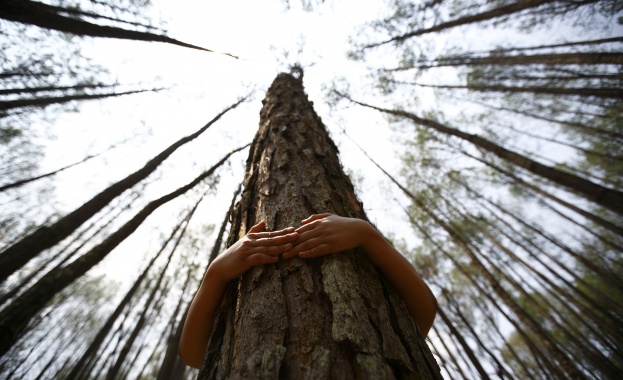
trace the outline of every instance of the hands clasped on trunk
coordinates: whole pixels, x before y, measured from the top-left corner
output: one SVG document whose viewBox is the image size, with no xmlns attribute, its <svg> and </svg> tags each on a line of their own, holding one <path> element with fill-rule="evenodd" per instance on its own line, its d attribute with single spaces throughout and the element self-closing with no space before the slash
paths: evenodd
<svg viewBox="0 0 623 380">
<path fill-rule="evenodd" d="M 297 256 L 304 259 L 312 258 L 359 248 L 377 266 L 396 288 L 403 299 L 409 313 L 425 337 L 431 327 L 436 313 L 437 303 L 434 295 L 418 274 L 415 269 L 374 227 L 364 220 L 342 217 L 330 214 L 315 214 L 302 221 L 302 225 L 297 228 L 290 227 L 278 231 L 268 232 L 264 231 L 266 223 L 263 221 L 252 227 L 247 234 L 215 259 L 209 266 L 202 283 L 191 304 L 185 323 L 180 343 L 180 355 L 186 364 L 199 368 L 210 336 L 216 310 L 224 294 L 226 284 L 244 273 L 253 266 L 278 262 L 280 256 L 284 259 L 291 259 Z"/>
</svg>

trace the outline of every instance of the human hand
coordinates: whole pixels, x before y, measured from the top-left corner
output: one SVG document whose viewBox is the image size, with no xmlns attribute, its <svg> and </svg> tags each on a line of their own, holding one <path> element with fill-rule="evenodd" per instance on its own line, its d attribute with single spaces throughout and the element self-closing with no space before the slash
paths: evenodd
<svg viewBox="0 0 623 380">
<path fill-rule="evenodd" d="M 208 269 L 211 273 L 210 275 L 219 278 L 224 284 L 229 281 L 238 277 L 254 266 L 264 264 L 277 263 L 279 255 L 289 250 L 293 247 L 292 243 L 297 239 L 298 234 L 292 226 L 282 230 L 270 232 L 261 232 L 265 227 L 265 221 L 262 221 L 251 228 L 248 233 L 215 259 Z"/>
<path fill-rule="evenodd" d="M 361 219 L 342 217 L 327 213 L 325 214 L 315 214 L 302 221 L 302 226 L 295 230 L 299 234 L 292 249 L 283 254 L 283 258 L 291 258 L 297 256 L 304 258 L 311 258 L 329 254 L 337 253 L 358 247 L 362 245 L 367 234 L 369 228 L 373 228 L 368 223 Z"/>
</svg>

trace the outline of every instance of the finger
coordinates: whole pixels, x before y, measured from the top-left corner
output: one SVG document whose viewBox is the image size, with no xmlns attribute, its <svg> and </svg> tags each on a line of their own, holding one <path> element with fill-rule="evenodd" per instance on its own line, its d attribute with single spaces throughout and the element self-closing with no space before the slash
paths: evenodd
<svg viewBox="0 0 623 380">
<path fill-rule="evenodd" d="M 322 219 L 319 219 L 312 221 L 305 224 L 297 228 L 296 230 L 299 234 L 303 232 L 310 231 L 317 227 L 319 223 L 320 223 Z"/>
<path fill-rule="evenodd" d="M 296 244 L 293 248 L 284 254 L 284 258 L 290 258 L 296 256 L 301 252 L 309 250 L 313 248 L 322 244 L 325 244 L 323 240 L 319 237 L 315 237 L 307 240 L 301 243 Z"/>
<path fill-rule="evenodd" d="M 254 247 L 269 246 L 278 246 L 286 244 L 295 242 L 298 238 L 299 233 L 293 232 L 293 233 L 286 235 L 274 237 L 257 239 L 253 240 L 250 240 L 250 245 Z"/>
<path fill-rule="evenodd" d="M 279 257 L 267 255 L 260 253 L 256 253 L 246 258 L 246 262 L 251 266 L 253 266 L 265 264 L 272 264 L 277 262 Z"/>
<path fill-rule="evenodd" d="M 262 232 L 249 233 L 248 236 L 253 239 L 259 239 L 271 237 L 275 237 L 293 233 L 295 231 L 294 227 L 289 227 L 278 231 Z"/>
<path fill-rule="evenodd" d="M 309 250 L 305 251 L 299 253 L 298 256 L 302 258 L 311 258 L 318 257 L 332 253 L 331 248 L 329 244 L 321 244 Z"/>
<path fill-rule="evenodd" d="M 311 230 L 300 232 L 302 231 L 297 231 L 298 235 L 297 239 L 293 242 L 294 245 L 298 245 L 303 243 L 311 239 L 316 238 L 317 238 L 323 235 L 327 235 L 320 229 L 309 229 Z"/>
<path fill-rule="evenodd" d="M 262 231 L 265 227 L 266 222 L 263 220 L 257 224 L 252 227 L 249 231 L 249 233 L 256 233 Z"/>
<path fill-rule="evenodd" d="M 277 256 L 292 249 L 294 246 L 290 243 L 276 246 L 265 246 L 255 247 L 248 255 L 252 255 L 257 253 L 260 253 L 273 256 Z"/>
<path fill-rule="evenodd" d="M 333 214 L 330 213 L 324 213 L 320 214 L 314 214 L 303 220 L 302 219 L 302 224 L 304 225 L 309 223 L 315 220 L 321 219 L 329 216 Z"/>
</svg>

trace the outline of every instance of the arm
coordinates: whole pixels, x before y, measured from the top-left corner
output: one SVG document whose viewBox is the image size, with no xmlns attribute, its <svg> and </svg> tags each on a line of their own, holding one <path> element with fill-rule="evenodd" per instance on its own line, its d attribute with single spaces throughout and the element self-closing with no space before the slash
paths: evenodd
<svg viewBox="0 0 623 380">
<path fill-rule="evenodd" d="M 357 248 L 361 248 L 373 263 L 377 266 L 396 288 L 401 296 L 410 315 L 425 338 L 434 320 L 437 308 L 437 300 L 430 289 L 418 274 L 413 266 L 368 222 L 358 219 L 341 217 L 329 214 L 320 214 L 311 216 L 303 221 L 303 225 L 297 229 L 299 236 L 293 249 L 283 255 L 284 259 L 297 256 L 304 258 L 311 258 Z"/>
<path fill-rule="evenodd" d="M 220 255 L 210 264 L 202 282 L 189 308 L 180 340 L 179 353 L 182 360 L 188 365 L 196 368 L 200 367 L 212 330 L 217 309 L 223 297 L 226 285 L 229 281 L 238 277 L 255 265 L 277 263 L 279 255 L 293 247 L 292 242 L 296 240 L 298 233 L 291 227 L 283 230 L 272 232 L 262 232 L 266 223 L 262 221 L 250 229 L 248 234 L 233 245 Z"/>
</svg>

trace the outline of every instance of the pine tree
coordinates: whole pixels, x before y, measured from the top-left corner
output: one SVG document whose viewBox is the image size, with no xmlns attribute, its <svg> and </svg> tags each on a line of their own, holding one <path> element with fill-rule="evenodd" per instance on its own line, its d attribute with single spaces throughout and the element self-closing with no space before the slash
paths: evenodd
<svg viewBox="0 0 623 380">
<path fill-rule="evenodd" d="M 440 378 L 438 366 L 395 291 L 364 255 L 352 251 L 307 261 L 298 259 L 282 260 L 276 264 L 253 268 L 228 289 L 225 304 L 217 317 L 199 378 L 295 378 L 352 378 L 385 379 L 411 377 L 426 379 Z M 234 211 L 228 244 L 233 244 L 256 222 L 264 219 L 273 230 L 297 224 L 310 214 L 329 212 L 349 217 L 366 218 L 361 204 L 354 195 L 352 184 L 343 171 L 337 157 L 337 150 L 303 90 L 301 69 L 296 69 L 297 76 L 280 73 L 267 92 L 260 115 L 260 127 L 250 150 L 242 198 Z"/>
</svg>

